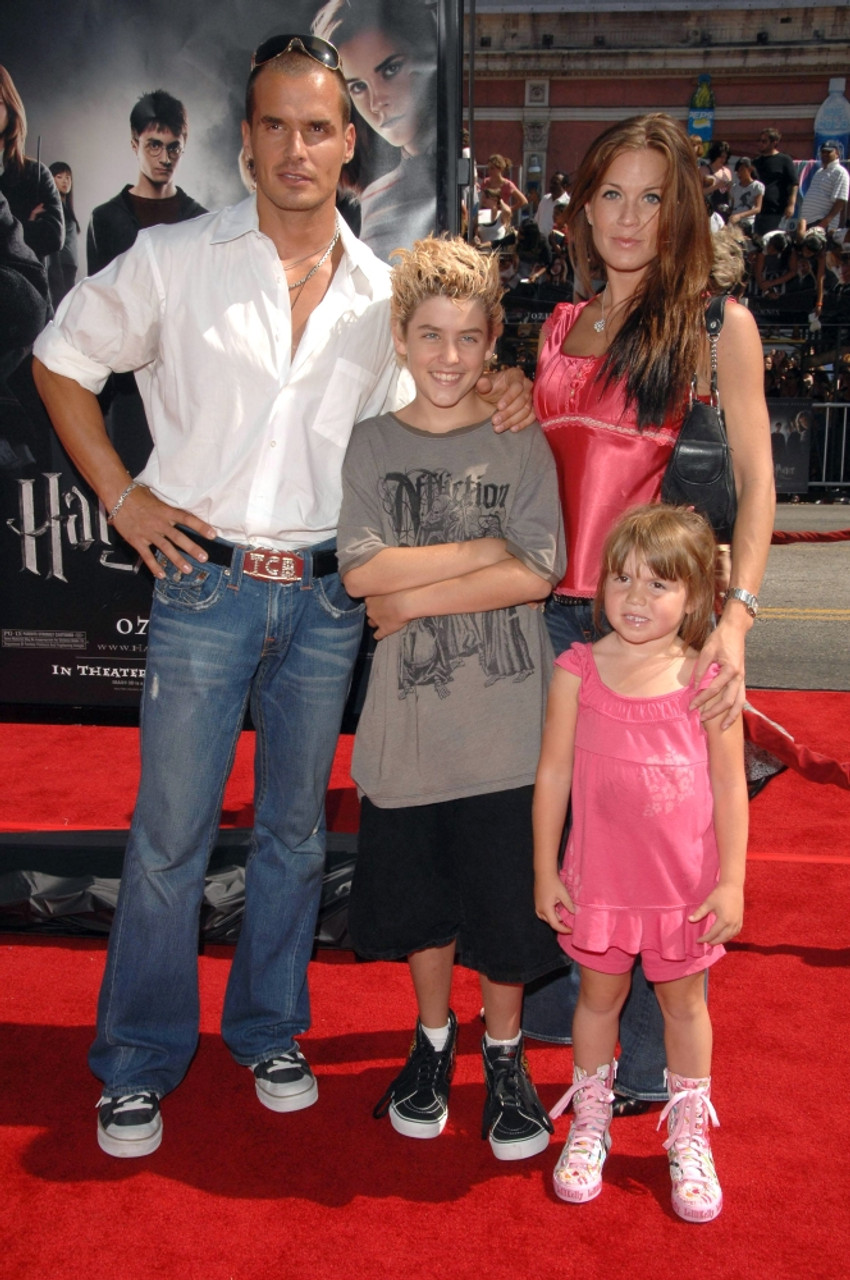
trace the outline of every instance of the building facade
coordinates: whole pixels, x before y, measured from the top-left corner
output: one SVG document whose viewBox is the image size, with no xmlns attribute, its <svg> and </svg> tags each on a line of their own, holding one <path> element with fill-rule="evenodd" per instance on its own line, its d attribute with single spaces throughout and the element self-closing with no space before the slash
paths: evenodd
<svg viewBox="0 0 850 1280">
<path fill-rule="evenodd" d="M 611 122 L 638 113 L 663 109 L 686 124 L 691 100 L 701 76 L 709 76 L 714 97 L 713 138 L 729 141 L 734 155 L 755 155 L 759 132 L 768 125 L 780 129 L 783 149 L 799 160 L 813 156 L 814 115 L 827 94 L 830 77 L 846 75 L 850 91 L 850 8 L 848 4 L 822 5 L 799 0 L 775 0 L 770 8 L 752 6 L 745 0 L 712 0 L 711 7 L 668 0 L 584 0 L 519 8 L 478 0 L 472 24 L 467 14 L 465 34 L 467 89 L 470 56 L 473 70 L 473 146 L 479 164 L 495 151 L 511 158 L 516 184 L 546 189 L 549 174 L 558 167 L 572 173 L 590 142 Z"/>
</svg>

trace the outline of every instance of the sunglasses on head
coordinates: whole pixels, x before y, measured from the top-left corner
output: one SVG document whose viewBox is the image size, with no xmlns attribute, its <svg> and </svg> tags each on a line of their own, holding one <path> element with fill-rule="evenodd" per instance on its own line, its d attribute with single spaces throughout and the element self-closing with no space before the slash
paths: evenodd
<svg viewBox="0 0 850 1280">
<path fill-rule="evenodd" d="M 282 54 L 292 51 L 301 52 L 331 71 L 335 72 L 341 70 L 341 60 L 339 52 L 332 44 L 314 35 L 285 34 L 271 37 L 262 43 L 253 54 L 251 64 L 252 70 L 260 67 Z"/>
</svg>

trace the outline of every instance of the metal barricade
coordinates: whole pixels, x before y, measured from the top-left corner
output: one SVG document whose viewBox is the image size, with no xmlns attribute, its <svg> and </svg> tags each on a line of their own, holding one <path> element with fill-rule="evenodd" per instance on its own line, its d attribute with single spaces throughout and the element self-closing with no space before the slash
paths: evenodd
<svg viewBox="0 0 850 1280">
<path fill-rule="evenodd" d="M 850 488 L 850 459 L 848 455 L 848 426 L 850 422 L 850 402 L 813 402 L 812 409 L 816 412 L 817 432 L 815 446 L 819 454 L 814 471 L 817 476 L 810 479 L 808 487 L 822 489 Z"/>
</svg>

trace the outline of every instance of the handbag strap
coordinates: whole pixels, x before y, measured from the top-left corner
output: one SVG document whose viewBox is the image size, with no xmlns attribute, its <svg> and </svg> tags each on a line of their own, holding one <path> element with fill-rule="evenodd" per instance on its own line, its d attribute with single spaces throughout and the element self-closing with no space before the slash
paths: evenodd
<svg viewBox="0 0 850 1280">
<path fill-rule="evenodd" d="M 712 297 L 705 311 L 705 323 L 710 345 L 710 402 L 714 408 L 719 407 L 719 401 L 717 379 L 717 343 L 723 325 L 725 312 L 726 294 L 719 294 Z"/>
<path fill-rule="evenodd" d="M 705 312 L 705 325 L 710 344 L 710 404 L 715 408 L 719 408 L 719 401 L 717 379 L 717 342 L 723 326 L 727 294 L 719 294 L 713 296 L 707 305 Z M 691 381 L 689 400 L 689 409 L 696 398 L 697 376 L 695 371 Z"/>
</svg>

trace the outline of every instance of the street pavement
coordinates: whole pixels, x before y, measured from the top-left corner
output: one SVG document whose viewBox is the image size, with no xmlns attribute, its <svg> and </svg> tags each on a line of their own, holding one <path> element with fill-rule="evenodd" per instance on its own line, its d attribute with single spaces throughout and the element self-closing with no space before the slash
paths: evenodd
<svg viewBox="0 0 850 1280">
<path fill-rule="evenodd" d="M 813 690 L 850 690 L 850 539 L 831 543 L 798 543 L 771 547 L 766 573 L 759 596 L 761 611 L 747 638 L 747 683 L 750 688 Z M 850 505 L 781 502 L 776 508 L 776 529 L 817 532 L 850 529 Z"/>
</svg>

